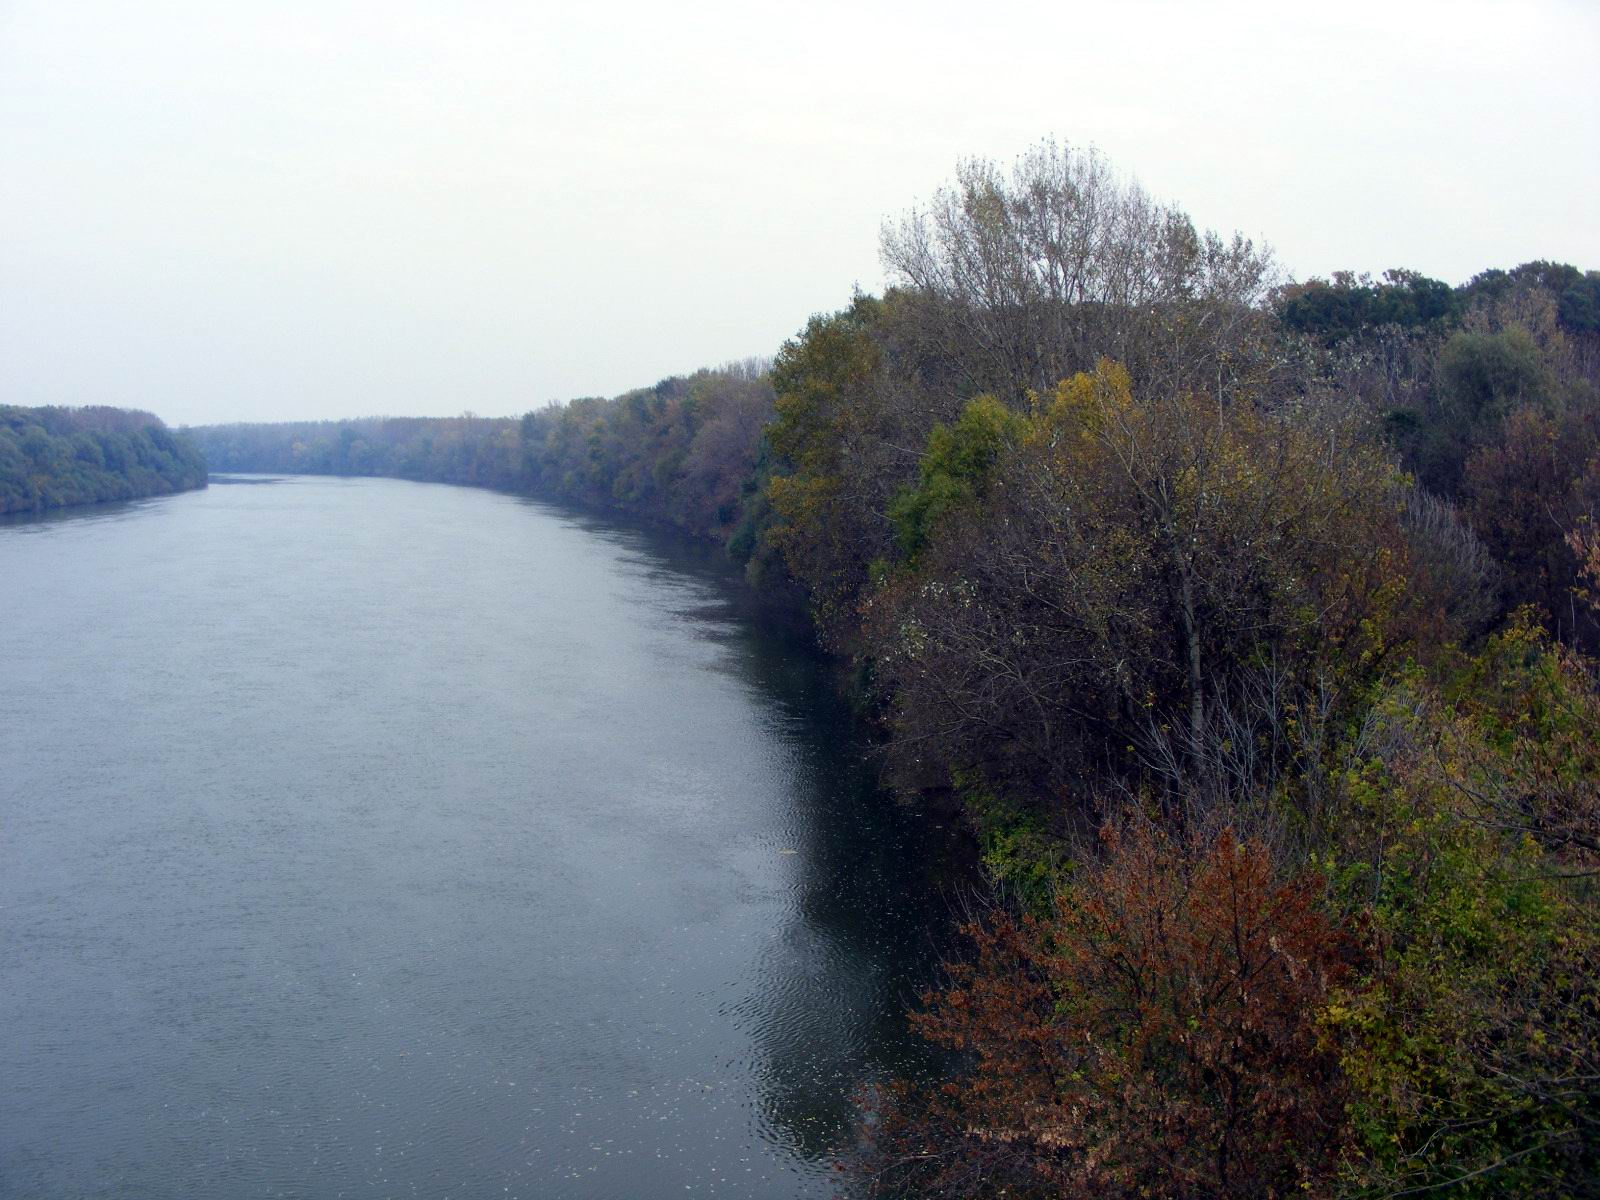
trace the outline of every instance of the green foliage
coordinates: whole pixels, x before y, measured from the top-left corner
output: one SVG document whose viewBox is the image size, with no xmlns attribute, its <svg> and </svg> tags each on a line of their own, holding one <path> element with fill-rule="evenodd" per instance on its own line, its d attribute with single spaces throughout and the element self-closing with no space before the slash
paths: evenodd
<svg viewBox="0 0 1600 1200">
<path fill-rule="evenodd" d="M 1489 270 L 1474 277 L 1461 291 L 1463 297 L 1475 302 L 1493 304 L 1503 301 L 1519 292 L 1542 292 L 1556 298 L 1556 313 L 1561 328 L 1570 334 L 1583 335 L 1600 332 L 1600 272 L 1592 271 L 1584 272 L 1569 264 L 1540 260 L 1523 264 L 1509 271 Z"/>
<path fill-rule="evenodd" d="M 849 308 L 832 316 L 813 316 L 801 336 L 785 344 L 773 364 L 772 381 L 777 394 L 776 416 L 768 436 L 779 458 L 809 473 L 820 474 L 837 465 L 842 432 L 857 415 L 851 394 L 870 381 L 879 363 L 879 351 L 871 335 L 881 319 L 882 303 L 873 298 L 858 294 Z"/>
<path fill-rule="evenodd" d="M 882 410 L 876 402 L 884 356 L 876 337 L 885 317 L 884 303 L 858 294 L 846 311 L 813 318 L 799 337 L 785 344 L 775 361 L 772 379 L 777 392 L 776 417 L 767 433 L 775 461 L 765 494 L 776 519 L 767 527 L 766 541 L 784 560 L 790 572 L 806 587 L 823 641 L 837 648 L 844 644 L 855 624 L 857 603 L 869 580 L 868 564 L 891 549 L 884 512 L 896 481 L 884 468 Z"/>
<path fill-rule="evenodd" d="M 985 871 L 995 886 L 1020 910 L 1041 916 L 1048 915 L 1058 891 L 1067 882 L 1069 865 L 1061 840 L 1050 832 L 1036 809 L 1004 801 L 972 770 L 958 770 L 952 773 L 956 791 L 973 825 Z"/>
<path fill-rule="evenodd" d="M 1350 1111 L 1358 1146 L 1346 1166 L 1351 1195 L 1390 1195 L 1406 1189 L 1440 1189 L 1451 1197 L 1579 1195 L 1600 1169 L 1591 1133 L 1600 1118 L 1600 910 L 1589 884 L 1600 772 L 1593 736 L 1600 705 L 1583 667 L 1522 624 L 1496 640 L 1455 680 L 1451 705 L 1414 674 L 1379 696 L 1345 783 L 1351 807 L 1342 832 L 1349 868 L 1341 874 L 1340 898 L 1362 916 L 1372 947 L 1372 967 L 1331 1001 L 1323 1021 L 1354 1090 Z"/>
<path fill-rule="evenodd" d="M 1315 336 L 1330 345 L 1391 325 L 1412 330 L 1443 326 L 1457 319 L 1464 307 L 1450 285 L 1409 270 L 1389 270 L 1377 284 L 1365 275 L 1336 274 L 1332 283 L 1317 279 L 1284 290 L 1279 296 L 1278 317 L 1286 329 Z"/>
<path fill-rule="evenodd" d="M 25 408 L 0 405 L 0 513 L 30 511 L 156 495 L 205 486 L 207 475 L 205 459 L 189 438 L 171 433 L 152 414 L 100 407 L 78 408 Z"/>
<path fill-rule="evenodd" d="M 1451 401 L 1468 424 L 1503 419 L 1516 408 L 1543 403 L 1550 389 L 1540 352 L 1529 333 L 1515 326 L 1493 334 L 1459 332 L 1446 343 L 1440 358 L 1440 366 Z"/>
<path fill-rule="evenodd" d="M 1591 334 L 1600 333 L 1600 272 L 1590 272 L 1582 278 L 1571 281 L 1567 287 L 1562 290 L 1558 308 L 1560 324 L 1566 329 L 1577 334 Z"/>
<path fill-rule="evenodd" d="M 935 425 L 920 463 L 918 483 L 900 489 L 891 500 L 886 513 L 894 527 L 899 548 L 912 562 L 926 543 L 930 532 L 947 513 L 970 506 L 984 498 L 991 473 L 1008 441 L 1018 438 L 1026 427 L 1025 419 L 1010 411 L 994 396 L 981 396 L 967 403 L 956 423 Z"/>
</svg>

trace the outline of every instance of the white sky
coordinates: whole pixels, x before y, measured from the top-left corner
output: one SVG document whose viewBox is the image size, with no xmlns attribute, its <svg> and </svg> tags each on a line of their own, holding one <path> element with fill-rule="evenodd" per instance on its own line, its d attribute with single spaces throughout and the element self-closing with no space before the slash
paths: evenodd
<svg viewBox="0 0 1600 1200">
<path fill-rule="evenodd" d="M 1268 240 L 1294 276 L 1406 266 L 1458 283 L 1480 269 L 1547 257 L 1600 269 L 1600 2 L 1259 4 L 941 2 L 513 3 L 0 0 L 0 403 L 112 403 L 149 408 L 175 423 L 389 414 L 518 413 L 551 399 L 616 392 L 706 364 L 773 351 L 814 312 L 842 307 L 854 284 L 880 289 L 879 225 L 946 182 L 961 155 L 1011 159 L 1045 135 L 1102 148 L 1117 167 L 1208 225 Z"/>
</svg>

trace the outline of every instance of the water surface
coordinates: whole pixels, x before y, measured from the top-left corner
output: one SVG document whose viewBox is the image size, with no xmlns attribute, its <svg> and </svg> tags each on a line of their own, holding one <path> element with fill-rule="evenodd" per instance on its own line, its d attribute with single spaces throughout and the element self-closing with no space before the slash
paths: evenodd
<svg viewBox="0 0 1600 1200">
<path fill-rule="evenodd" d="M 832 1162 L 848 1141 L 849 1095 L 863 1080 L 916 1061 L 901 1014 L 927 973 L 929 893 L 921 821 L 880 797 L 815 662 L 746 619 L 725 569 L 665 539 L 491 492 L 391 481 L 293 478 L 0 525 L 0 1196 L 14 1197 L 831 1196 Z"/>
</svg>

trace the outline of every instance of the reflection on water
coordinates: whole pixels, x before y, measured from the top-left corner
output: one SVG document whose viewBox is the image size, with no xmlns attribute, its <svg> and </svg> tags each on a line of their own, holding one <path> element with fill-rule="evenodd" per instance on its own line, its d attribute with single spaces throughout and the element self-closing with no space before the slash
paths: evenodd
<svg viewBox="0 0 1600 1200">
<path fill-rule="evenodd" d="M 8 633 L 0 654 L 0 722 L 11 732 L 0 760 L 0 1076 L 0 1195 L 832 1195 L 831 1161 L 848 1139 L 849 1096 L 865 1078 L 920 1062 L 902 1015 L 930 964 L 928 850 L 922 820 L 879 797 L 817 660 L 753 623 L 714 552 L 507 496 L 391 481 L 294 478 L 0 525 L 0 596 Z"/>
</svg>

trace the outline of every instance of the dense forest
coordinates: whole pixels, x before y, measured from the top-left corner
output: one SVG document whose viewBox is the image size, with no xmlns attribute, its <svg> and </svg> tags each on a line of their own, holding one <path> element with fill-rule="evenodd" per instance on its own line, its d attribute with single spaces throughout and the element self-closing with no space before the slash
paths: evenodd
<svg viewBox="0 0 1600 1200">
<path fill-rule="evenodd" d="M 151 413 L 100 406 L 27 408 L 0 405 L 0 513 L 24 512 L 163 494 L 206 486 L 207 470 L 205 459 L 189 437 L 170 431 Z"/>
<path fill-rule="evenodd" d="M 970 945 L 913 1020 L 954 1055 L 948 1079 L 888 1083 L 866 1100 L 859 1171 L 883 1195 L 1138 1197 L 1600 1196 L 1600 685 L 1600 273 L 1540 261 L 1450 284 L 1409 271 L 1293 282 L 1251 241 L 1207 232 L 1123 179 L 1099 156 L 1045 143 L 1008 169 L 970 160 L 932 201 L 886 226 L 881 247 L 892 286 L 812 319 L 770 364 L 704 372 L 610 399 L 580 400 L 513 420 L 373 421 L 195 430 L 216 469 L 394 474 L 518 489 L 616 507 L 722 540 L 758 586 L 797 586 L 882 740 L 885 778 L 899 790 L 944 797 L 966 814 L 993 888 L 967 929 Z"/>
</svg>

